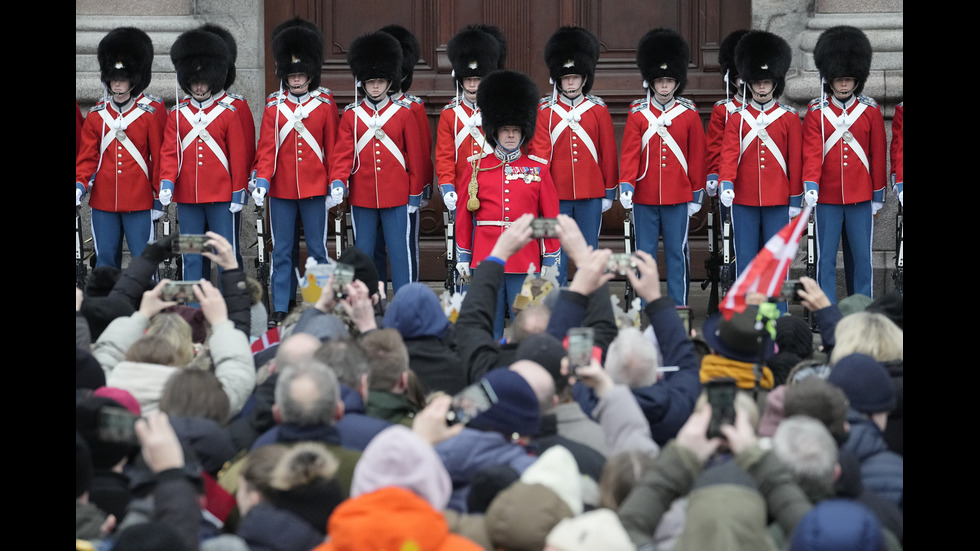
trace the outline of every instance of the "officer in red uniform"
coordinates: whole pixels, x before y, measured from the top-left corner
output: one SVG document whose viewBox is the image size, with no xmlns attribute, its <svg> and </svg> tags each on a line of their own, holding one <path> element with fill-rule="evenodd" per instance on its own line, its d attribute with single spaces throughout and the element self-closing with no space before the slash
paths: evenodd
<svg viewBox="0 0 980 551">
<path fill-rule="evenodd" d="M 719 49 L 718 60 L 726 86 L 726 98 L 715 103 L 709 121 L 706 131 L 706 163 L 707 178 L 705 190 L 709 197 L 716 197 L 718 189 L 721 151 L 725 127 L 732 113 L 744 104 L 742 83 L 735 62 L 735 48 L 738 42 L 749 30 L 741 29 L 730 33 L 722 42 Z"/>
<path fill-rule="evenodd" d="M 887 175 L 886 153 L 887 147 L 883 117 L 875 99 L 860 94 L 870 73 L 872 53 L 870 41 L 860 29 L 848 26 L 829 28 L 821 34 L 814 49 L 814 60 L 820 72 L 824 96 L 810 101 L 803 123 L 803 177 L 806 203 L 815 207 L 817 242 L 817 282 L 833 303 L 837 302 L 837 253 L 843 239 L 846 293 L 872 296 L 872 271 L 871 250 L 874 214 L 883 206 Z"/>
<path fill-rule="evenodd" d="M 234 230 L 234 214 L 240 211 L 247 200 L 248 148 L 237 109 L 228 101 L 224 90 L 230 56 L 225 42 L 218 34 L 195 28 L 180 35 L 170 49 L 180 88 L 188 95 L 170 112 L 161 149 L 160 191 L 159 198 L 163 206 L 176 201 L 181 234 L 202 234 L 206 228 L 221 234 L 237 249 L 238 237 Z M 183 279 L 192 280 L 204 277 L 200 254 L 183 255 Z"/>
<path fill-rule="evenodd" d="M 539 102 L 535 137 L 529 149 L 532 153 L 549 161 L 549 169 L 558 191 L 560 212 L 575 219 L 589 245 L 597 249 L 603 213 L 611 207 L 618 185 L 618 153 L 611 116 L 602 99 L 589 93 L 594 83 L 595 69 L 599 55 L 599 42 L 592 33 L 582 27 L 561 27 L 551 36 L 545 47 L 544 56 L 555 92 Z M 567 279 L 567 257 L 563 254 L 560 260 L 558 282 L 563 286 Z"/>
<path fill-rule="evenodd" d="M 377 240 L 383 238 L 387 249 L 392 283 L 395 292 L 411 280 L 409 217 L 419 209 L 425 181 L 426 153 L 418 131 L 418 122 L 412 114 L 410 102 L 391 98 L 401 81 L 402 49 L 397 39 L 385 32 L 375 32 L 356 38 L 350 47 L 347 58 L 358 89 L 366 97 L 346 107 L 341 119 L 331 169 L 331 194 L 335 200 L 342 200 L 345 192 L 349 198 L 355 235 L 355 246 L 368 254 L 375 250 Z M 383 237 L 378 234 L 379 223 L 383 231 Z"/>
<path fill-rule="evenodd" d="M 295 267 L 292 253 L 298 224 L 301 219 L 308 254 L 319 263 L 326 263 L 327 219 L 329 192 L 329 165 L 340 117 L 330 90 L 320 87 L 323 45 L 322 32 L 312 23 L 296 18 L 282 23 L 273 30 L 272 43 L 277 75 L 281 81 L 281 90 L 267 101 L 263 116 L 255 164 L 256 186 L 251 196 L 259 207 L 268 199 L 270 225 L 273 241 L 272 268 L 270 279 L 272 315 L 269 322 L 280 323 L 288 311 L 290 300 L 296 298 L 292 288 Z"/>
<path fill-rule="evenodd" d="M 891 169 L 893 181 L 893 191 L 898 198 L 901 205 L 903 205 L 904 153 L 903 123 L 904 113 L 903 101 L 895 107 L 894 117 L 892 124 L 892 140 L 890 145 L 891 161 Z"/>
<path fill-rule="evenodd" d="M 153 46 L 150 38 L 144 31 L 130 26 L 111 30 L 99 43 L 97 56 L 106 97 L 92 108 L 82 124 L 76 164 L 76 207 L 86 192 L 91 192 L 89 202 L 92 212 L 92 229 L 98 266 L 114 266 L 121 269 L 123 235 L 133 256 L 139 256 L 153 236 L 151 213 L 157 188 L 160 150 L 166 113 L 162 100 L 142 93 L 150 83 L 152 74 Z"/>
<path fill-rule="evenodd" d="M 481 106 L 483 123 L 487 140 L 495 148 L 492 154 L 483 153 L 470 157 L 471 167 L 464 175 L 464 185 L 459 188 L 460 210 L 456 217 L 458 272 L 466 277 L 481 261 L 495 261 L 504 264 L 505 278 L 500 290 L 495 318 L 495 336 L 500 337 L 503 332 L 506 308 L 513 304 L 532 266 L 536 273 L 540 268 L 543 277 L 556 277 L 560 245 L 557 238 L 532 241 L 504 263 L 488 255 L 501 234 L 510 223 L 526 213 L 545 218 L 555 218 L 558 213 L 558 196 L 545 159 L 522 153 L 521 146 L 534 137 L 538 95 L 537 88 L 528 76 L 517 72 L 501 70 L 490 73 L 482 79 L 478 92 L 477 103 Z"/>
<path fill-rule="evenodd" d="M 686 86 L 690 50 L 685 40 L 675 30 L 652 29 L 642 37 L 637 46 L 637 63 L 647 89 L 647 98 L 634 101 L 631 105 L 624 130 L 620 168 L 620 200 L 625 208 L 634 210 L 637 249 L 656 256 L 659 238 L 663 235 L 668 294 L 679 304 L 687 305 L 690 274 L 688 238 L 688 218 L 700 210 L 704 194 L 705 172 L 705 132 L 694 103 L 679 96 Z"/>
<path fill-rule="evenodd" d="M 777 101 L 785 87 L 785 77 L 792 60 L 791 48 L 780 36 L 763 31 L 750 31 L 740 40 L 735 50 L 735 62 L 746 89 L 746 103 L 732 114 L 725 131 L 721 157 L 720 179 L 721 183 L 720 201 L 727 208 L 731 208 L 737 273 L 741 273 L 771 237 L 777 233 L 794 217 L 800 213 L 802 204 L 802 126 L 796 110 Z"/>
</svg>

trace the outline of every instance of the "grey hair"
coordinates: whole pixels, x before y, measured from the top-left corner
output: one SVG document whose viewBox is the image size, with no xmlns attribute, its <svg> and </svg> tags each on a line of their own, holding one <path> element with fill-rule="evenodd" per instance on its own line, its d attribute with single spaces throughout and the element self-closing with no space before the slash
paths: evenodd
<svg viewBox="0 0 980 551">
<path fill-rule="evenodd" d="M 302 426 L 332 425 L 340 398 L 339 384 L 336 376 L 332 369 L 322 362 L 310 359 L 298 363 L 279 366 L 280 371 L 275 390 L 275 402 L 279 408 L 282 422 L 296 424 Z M 300 398 L 295 395 L 294 383 L 308 381 L 316 390 L 313 399 Z"/>
<path fill-rule="evenodd" d="M 647 386 L 655 383 L 658 378 L 658 368 L 660 364 L 659 353 L 654 345 L 638 328 L 629 327 L 621 330 L 608 348 L 605 363 L 606 370 L 616 383 L 625 384 L 633 388 Z"/>
<path fill-rule="evenodd" d="M 802 489 L 812 498 L 823 498 L 833 494 L 836 467 L 838 460 L 838 446 L 829 431 L 823 423 L 811 417 L 803 415 L 794 415 L 780 422 L 772 439 L 773 450 L 777 457 L 787 466 Z"/>
</svg>

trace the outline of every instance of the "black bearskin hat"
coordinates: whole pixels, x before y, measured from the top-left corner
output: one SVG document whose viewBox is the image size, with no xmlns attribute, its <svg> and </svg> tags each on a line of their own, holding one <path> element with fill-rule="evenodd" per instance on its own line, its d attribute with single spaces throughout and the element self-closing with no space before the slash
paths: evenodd
<svg viewBox="0 0 980 551">
<path fill-rule="evenodd" d="M 272 32 L 272 49 L 276 66 L 275 73 L 284 83 L 290 74 L 301 73 L 307 75 L 310 80 L 309 85 L 309 91 L 315 90 L 320 87 L 320 82 L 323 59 L 324 40 L 321 30 L 312 22 L 297 17 L 279 24 Z"/>
<path fill-rule="evenodd" d="M 680 96 L 687 84 L 687 67 L 691 59 L 689 46 L 682 36 L 674 30 L 659 28 L 648 31 L 640 40 L 637 47 L 637 64 L 641 74 L 648 86 L 652 86 L 655 80 L 659 78 L 674 78 L 677 82 L 677 87 L 674 92 L 674 96 Z"/>
<path fill-rule="evenodd" d="M 506 42 L 503 34 L 498 28 L 488 25 L 476 24 L 465 27 L 450 39 L 447 45 L 447 55 L 453 69 L 453 77 L 461 83 L 463 79 L 474 77 L 481 78 L 486 76 L 494 70 L 503 69 L 506 55 Z"/>
<path fill-rule="evenodd" d="M 496 148 L 496 132 L 503 126 L 515 125 L 521 128 L 524 143 L 529 143 L 533 137 L 536 124 L 538 93 L 537 87 L 527 75 L 515 71 L 499 70 L 490 73 L 483 78 L 477 93 L 477 103 L 481 108 L 483 126 L 487 141 Z"/>
<path fill-rule="evenodd" d="M 390 34 L 398 40 L 402 48 L 403 57 L 401 71 L 402 79 L 400 83 L 400 91 L 407 92 L 410 88 L 413 81 L 414 68 L 421 57 L 421 46 L 417 38 L 410 31 L 399 25 L 393 24 L 383 27 L 380 31 Z"/>
<path fill-rule="evenodd" d="M 201 27 L 202 30 L 216 34 L 224 40 L 228 49 L 229 56 L 228 63 L 228 70 L 224 86 L 224 90 L 228 90 L 234 83 L 236 78 L 237 45 L 236 41 L 232 35 L 227 29 L 215 24 L 208 23 Z"/>
<path fill-rule="evenodd" d="M 813 52 L 815 63 L 822 77 L 825 81 L 825 91 L 831 93 L 831 84 L 834 79 L 851 77 L 856 80 L 855 95 L 860 95 L 870 74 L 872 51 L 870 42 L 866 35 L 859 29 L 849 26 L 838 26 L 827 29 L 820 35 Z"/>
<path fill-rule="evenodd" d="M 108 86 L 110 80 L 128 80 L 132 88 L 131 94 L 136 97 L 150 85 L 152 74 L 152 64 L 154 53 L 152 42 L 149 36 L 143 30 L 133 27 L 121 27 L 111 30 L 100 42 L 97 49 L 97 54 L 102 82 Z"/>
<path fill-rule="evenodd" d="M 358 87 L 362 87 L 364 81 L 375 79 L 386 79 L 390 81 L 389 92 L 397 89 L 401 81 L 402 53 L 402 46 L 395 37 L 385 32 L 378 31 L 357 37 L 351 44 L 347 54 L 347 60 Z"/>
<path fill-rule="evenodd" d="M 224 88 L 228 71 L 228 61 L 230 57 L 225 41 L 219 35 L 200 29 L 194 29 L 183 33 L 176 39 L 171 48 L 170 55 L 176 71 L 178 84 L 185 92 L 190 93 L 190 85 L 197 82 L 204 82 L 208 84 L 212 93 L 216 93 Z"/>
<path fill-rule="evenodd" d="M 721 43 L 718 55 L 718 59 L 721 72 L 723 76 L 727 73 L 728 77 L 728 85 L 729 93 L 735 94 L 740 92 L 737 85 L 737 79 L 740 75 L 737 67 L 735 63 L 735 49 L 737 44 L 742 37 L 749 32 L 746 28 L 731 32 Z"/>
<path fill-rule="evenodd" d="M 564 75 L 581 75 L 585 78 L 583 93 L 589 93 L 593 83 L 596 65 L 600 54 L 599 42 L 593 34 L 584 28 L 566 26 L 558 29 L 549 39 L 545 47 L 544 56 L 552 81 L 557 84 Z"/>
<path fill-rule="evenodd" d="M 770 79 L 774 81 L 773 97 L 778 98 L 782 93 L 785 87 L 785 76 L 790 66 L 792 59 L 791 49 L 786 41 L 775 34 L 763 31 L 750 31 L 738 43 L 735 49 L 735 60 L 738 72 L 741 77 L 747 84 L 761 80 Z"/>
</svg>

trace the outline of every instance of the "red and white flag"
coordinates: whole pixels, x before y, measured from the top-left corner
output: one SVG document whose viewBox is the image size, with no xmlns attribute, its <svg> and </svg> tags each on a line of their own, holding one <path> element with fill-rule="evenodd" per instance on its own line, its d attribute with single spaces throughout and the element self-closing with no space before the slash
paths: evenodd
<svg viewBox="0 0 980 551">
<path fill-rule="evenodd" d="M 771 297 L 779 293 L 790 266 L 796 256 L 800 239 L 807 226 L 811 207 L 807 206 L 800 215 L 790 222 L 767 242 L 765 246 L 755 257 L 736 280 L 720 304 L 719 309 L 726 320 L 730 320 L 733 314 L 742 312 L 746 309 L 745 297 L 747 293 L 759 292 Z"/>
</svg>

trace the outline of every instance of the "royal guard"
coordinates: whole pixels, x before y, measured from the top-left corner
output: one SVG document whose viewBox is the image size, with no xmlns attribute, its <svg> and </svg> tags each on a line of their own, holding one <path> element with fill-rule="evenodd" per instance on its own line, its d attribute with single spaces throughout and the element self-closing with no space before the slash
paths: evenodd
<svg viewBox="0 0 980 551">
<path fill-rule="evenodd" d="M 230 55 L 226 42 L 217 34 L 201 29 L 195 29 L 182 33 L 173 44 L 170 53 L 180 89 L 187 95 L 170 112 L 161 149 L 160 189 L 159 198 L 163 206 L 176 202 L 181 234 L 202 234 L 207 229 L 220 234 L 238 250 L 238 235 L 235 231 L 234 215 L 247 203 L 248 158 L 249 148 L 236 107 L 228 102 L 225 91 Z M 198 254 L 183 255 L 183 280 L 194 280 L 210 276 L 202 271 L 202 256 Z"/>
<path fill-rule="evenodd" d="M 705 189 L 709 197 L 713 197 L 717 195 L 719 180 L 719 170 L 721 151 L 725 127 L 732 113 L 744 103 L 742 83 L 735 62 L 735 47 L 739 40 L 749 31 L 745 29 L 741 29 L 728 34 L 721 44 L 718 55 L 718 61 L 726 87 L 726 97 L 714 104 L 706 132 L 706 163 L 707 179 Z"/>
<path fill-rule="evenodd" d="M 258 207 L 267 201 L 273 246 L 270 282 L 272 315 L 269 323 L 280 323 L 288 312 L 290 301 L 296 299 L 293 287 L 295 265 L 292 253 L 298 225 L 302 223 L 308 255 L 319 263 L 327 262 L 327 211 L 333 204 L 329 196 L 329 167 L 339 124 L 338 110 L 329 90 L 320 87 L 324 43 L 321 31 L 312 23 L 295 17 L 281 24 L 272 32 L 272 48 L 281 90 L 267 101 L 263 114 L 255 165 L 256 186 L 251 196 Z"/>
<path fill-rule="evenodd" d="M 401 81 L 391 97 L 396 100 L 407 102 L 418 125 L 419 136 L 423 143 L 425 170 L 423 194 L 420 207 L 425 207 L 432 192 L 433 173 L 432 150 L 432 136 L 423 99 L 408 93 L 412 85 L 415 66 L 421 57 L 421 46 L 417 38 L 410 31 L 399 25 L 393 24 L 384 27 L 379 31 L 389 33 L 398 40 L 402 47 Z M 409 259 L 411 264 L 413 282 L 419 280 L 419 226 L 421 214 L 417 209 L 410 217 Z M 378 239 L 376 245 L 374 260 L 382 283 L 387 284 L 387 259 L 383 239 Z M 379 226 L 379 236 L 384 234 Z"/>
<path fill-rule="evenodd" d="M 802 205 L 802 124 L 795 108 L 780 104 L 777 99 L 785 88 L 785 77 L 792 60 L 790 47 L 782 37 L 763 31 L 751 31 L 740 40 L 735 50 L 735 62 L 745 89 L 745 104 L 733 113 L 726 127 L 721 155 L 721 189 L 719 196 L 722 205 L 731 210 L 737 273 L 741 273 L 771 237 L 788 224 L 790 219 L 800 213 Z"/>
<path fill-rule="evenodd" d="M 904 168 L 903 164 L 904 150 L 903 128 L 904 108 L 902 102 L 896 105 L 892 125 L 892 140 L 890 145 L 891 163 L 891 169 L 893 184 L 893 191 L 903 207 L 903 190 Z"/>
<path fill-rule="evenodd" d="M 450 212 L 456 211 L 458 196 L 456 189 L 467 184 L 462 179 L 463 175 L 470 167 L 469 157 L 483 153 L 492 153 L 493 149 L 484 136 L 480 110 L 477 104 L 477 92 L 483 77 L 495 70 L 502 69 L 506 54 L 506 40 L 498 28 L 490 26 L 477 24 L 465 27 L 449 40 L 446 52 L 452 67 L 452 74 L 456 84 L 457 93 L 453 101 L 443 107 L 438 124 L 435 155 L 435 168 L 437 181 L 445 205 Z"/>
<path fill-rule="evenodd" d="M 356 92 L 365 96 L 346 107 L 341 118 L 331 169 L 331 193 L 335 200 L 348 196 L 351 209 L 356 247 L 370 256 L 379 238 L 384 240 L 389 261 L 392 285 L 395 292 L 412 280 L 412 268 L 409 258 L 409 236 L 410 218 L 419 208 L 425 182 L 426 154 L 410 102 L 390 97 L 398 91 L 401 80 L 402 48 L 397 39 L 386 32 L 374 32 L 355 38 L 348 50 L 347 60 L 355 80 Z M 380 225 L 384 236 L 377 234 Z"/>
<path fill-rule="evenodd" d="M 463 175 L 464 184 L 459 189 L 459 211 L 455 219 L 457 240 L 457 271 L 465 277 L 482 261 L 501 261 L 488 256 L 504 229 L 520 216 L 531 212 L 535 217 L 554 218 L 558 215 L 558 195 L 549 171 L 547 161 L 532 154 L 523 155 L 521 147 L 534 138 L 538 97 L 537 87 L 525 74 L 500 69 L 481 79 L 476 101 L 481 108 L 483 126 L 488 143 L 494 148 L 493 153 L 480 153 L 469 158 L 472 167 Z M 499 292 L 495 318 L 495 336 L 502 336 L 507 307 L 512 306 L 529 272 L 540 270 L 541 277 L 556 278 L 560 244 L 556 237 L 541 240 L 533 240 L 504 263 L 504 280 Z"/>
<path fill-rule="evenodd" d="M 594 83 L 596 66 L 600 52 L 598 39 L 589 31 L 580 27 L 561 27 L 551 36 L 545 46 L 544 56 L 554 89 L 551 96 L 543 98 L 538 105 L 537 126 L 530 150 L 533 154 L 546 159 L 558 191 L 560 212 L 574 218 L 589 245 L 597 249 L 603 213 L 610 208 L 615 197 L 618 183 L 618 153 L 612 120 L 603 99 L 589 93 Z M 567 279 L 567 257 L 563 254 L 560 260 L 558 282 L 563 286 Z"/>
<path fill-rule="evenodd" d="M 872 51 L 870 42 L 862 30 L 849 26 L 839 26 L 828 29 L 821 34 L 814 49 L 814 60 L 821 76 L 822 96 L 809 103 L 803 122 L 803 175 L 806 203 L 815 207 L 817 243 L 817 281 L 832 303 L 837 302 L 837 253 L 843 239 L 843 258 L 847 295 L 859 294 L 872 297 L 872 266 L 871 251 L 874 216 L 883 204 L 887 180 L 887 147 L 883 116 L 876 100 L 861 94 L 870 74 Z"/>
<path fill-rule="evenodd" d="M 688 218 L 699 211 L 703 201 L 705 180 L 705 134 L 695 103 L 679 96 L 686 86 L 690 51 L 686 41 L 675 31 L 661 28 L 651 30 L 642 37 L 637 46 L 637 62 L 648 96 L 631 104 L 624 131 L 620 169 L 620 200 L 626 210 L 633 209 L 637 248 L 656 257 L 659 239 L 663 235 L 668 294 L 680 305 L 687 305 L 690 274 L 688 238 Z"/>
<path fill-rule="evenodd" d="M 153 240 L 152 215 L 159 173 L 160 151 L 167 111 L 161 99 L 143 93 L 152 80 L 153 43 L 145 31 L 132 27 L 122 27 L 110 31 L 99 43 L 97 55 L 104 92 L 104 99 L 93 107 L 82 123 L 76 163 L 76 206 L 80 205 L 82 196 L 90 191 L 92 231 L 98 266 L 122 267 L 122 244 L 124 235 L 132 256 L 140 256 L 149 241 Z"/>
</svg>

